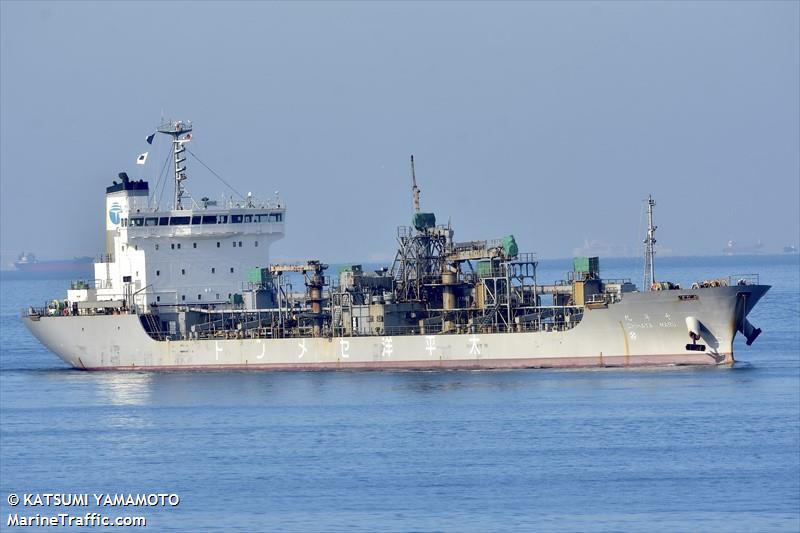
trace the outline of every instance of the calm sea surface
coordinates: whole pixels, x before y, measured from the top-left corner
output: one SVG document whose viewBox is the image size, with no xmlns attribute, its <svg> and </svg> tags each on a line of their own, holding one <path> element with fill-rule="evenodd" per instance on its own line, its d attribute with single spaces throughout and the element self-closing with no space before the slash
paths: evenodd
<svg viewBox="0 0 800 533">
<path fill-rule="evenodd" d="M 87 373 L 69 369 L 28 334 L 18 319 L 19 308 L 65 295 L 65 281 L 0 281 L 0 490 L 1 530 L 8 530 L 8 514 L 55 516 L 59 513 L 146 516 L 149 531 L 596 531 L 800 531 L 800 277 L 797 257 L 659 258 L 658 277 L 685 283 L 715 275 L 758 272 L 773 287 L 749 318 L 765 331 L 751 348 L 737 337 L 734 368 L 557 371 L 248 373 Z M 10 507 L 6 500 L 11 493 L 177 493 L 181 499 L 177 507 Z M 604 277 L 639 277 L 640 262 L 632 260 L 601 260 Z M 545 261 L 540 265 L 540 281 L 562 278 L 570 262 Z"/>
</svg>

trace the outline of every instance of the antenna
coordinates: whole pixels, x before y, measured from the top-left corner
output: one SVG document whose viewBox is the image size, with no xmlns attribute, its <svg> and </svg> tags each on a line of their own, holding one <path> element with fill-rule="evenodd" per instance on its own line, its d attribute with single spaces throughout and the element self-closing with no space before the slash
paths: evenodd
<svg viewBox="0 0 800 533">
<path fill-rule="evenodd" d="M 417 185 L 416 181 L 415 172 L 414 157 L 415 156 L 411 155 L 411 162 L 412 184 L 413 206 L 416 214 L 420 212 L 420 190 Z"/>
<path fill-rule="evenodd" d="M 648 223 L 647 236 L 644 241 L 645 247 L 645 259 L 643 284 L 646 290 L 652 290 L 652 286 L 655 284 L 654 263 L 655 247 L 656 240 L 654 237 L 655 231 L 658 227 L 653 225 L 653 208 L 656 204 L 651 195 L 648 195 L 647 203 L 648 209 Z"/>
<path fill-rule="evenodd" d="M 171 121 L 162 123 L 157 132 L 172 136 L 173 150 L 174 176 L 175 188 L 173 210 L 182 210 L 182 199 L 185 192 L 182 182 L 188 178 L 185 173 L 186 167 L 181 165 L 186 161 L 186 157 L 182 155 L 186 150 L 184 144 L 191 140 L 192 123 L 189 121 Z M 180 137 L 185 134 L 185 137 Z"/>
</svg>

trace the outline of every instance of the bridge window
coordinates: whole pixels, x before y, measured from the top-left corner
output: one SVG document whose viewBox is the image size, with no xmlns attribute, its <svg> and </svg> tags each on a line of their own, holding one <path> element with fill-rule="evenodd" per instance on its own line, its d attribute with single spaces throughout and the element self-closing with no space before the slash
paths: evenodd
<svg viewBox="0 0 800 533">
<path fill-rule="evenodd" d="M 131 218 L 130 221 L 130 225 L 138 227 L 139 226 L 143 226 L 144 223 L 143 218 L 139 217 L 135 217 L 137 218 Z"/>
<path fill-rule="evenodd" d="M 198 294 L 197 297 L 198 300 L 202 300 L 202 298 L 201 294 Z"/>
<path fill-rule="evenodd" d="M 215 215 L 203 215 L 202 218 L 202 224 L 216 224 L 217 222 L 217 216 Z"/>
<path fill-rule="evenodd" d="M 181 295 L 181 300 L 184 301 L 185 301 L 186 297 L 185 295 Z"/>
<path fill-rule="evenodd" d="M 195 215 L 191 217 L 191 221 L 192 225 L 199 224 L 201 224 L 201 216 L 199 215 Z"/>
<path fill-rule="evenodd" d="M 227 219 L 228 219 L 227 215 L 219 215 L 217 218 L 217 222 L 218 224 L 222 224 L 227 223 Z"/>
<path fill-rule="evenodd" d="M 242 241 L 239 241 L 238 243 L 239 247 L 242 247 Z"/>
<path fill-rule="evenodd" d="M 147 217 L 149 218 L 145 218 L 145 226 L 157 226 L 158 224 L 158 218 L 156 217 Z"/>
<path fill-rule="evenodd" d="M 244 215 L 244 223 L 251 223 L 253 218 L 253 215 Z"/>
<path fill-rule="evenodd" d="M 164 226 L 168 225 L 169 223 L 169 217 L 160 217 L 159 220 L 159 225 Z"/>
<path fill-rule="evenodd" d="M 243 217 L 243 215 L 231 215 L 231 223 L 242 223 Z"/>
<path fill-rule="evenodd" d="M 213 266 L 211 269 L 211 273 L 213 274 L 215 273 L 215 269 Z"/>
<path fill-rule="evenodd" d="M 190 222 L 190 217 L 188 216 L 181 216 L 179 217 L 171 217 L 169 223 L 171 226 L 180 225 L 188 225 Z"/>
</svg>

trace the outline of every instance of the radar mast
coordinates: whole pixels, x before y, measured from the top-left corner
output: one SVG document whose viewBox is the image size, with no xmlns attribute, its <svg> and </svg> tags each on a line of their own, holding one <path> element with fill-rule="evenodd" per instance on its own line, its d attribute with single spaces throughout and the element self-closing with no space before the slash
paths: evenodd
<svg viewBox="0 0 800 533">
<path fill-rule="evenodd" d="M 653 223 L 653 208 L 656 204 L 651 195 L 648 195 L 647 203 L 648 207 L 648 223 L 647 236 L 644 241 L 645 247 L 644 281 L 643 279 L 644 290 L 652 290 L 655 281 L 654 266 L 654 259 L 655 251 L 654 247 L 656 242 L 654 235 L 657 228 Z"/>
<path fill-rule="evenodd" d="M 186 159 L 185 155 L 183 155 L 186 150 L 184 143 L 191 141 L 192 121 L 169 121 L 162 124 L 157 131 L 172 137 L 173 151 L 174 177 L 174 193 L 173 210 L 183 210 L 182 201 L 185 191 L 182 182 L 187 179 L 186 172 L 186 166 L 182 166 Z"/>
</svg>

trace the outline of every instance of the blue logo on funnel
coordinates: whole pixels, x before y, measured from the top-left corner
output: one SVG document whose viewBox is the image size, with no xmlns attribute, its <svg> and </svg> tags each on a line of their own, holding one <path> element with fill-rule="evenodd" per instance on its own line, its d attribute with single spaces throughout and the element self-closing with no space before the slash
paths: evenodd
<svg viewBox="0 0 800 533">
<path fill-rule="evenodd" d="M 122 210 L 121 206 L 116 202 L 112 204 L 108 214 L 109 214 L 109 218 L 112 223 L 116 225 L 120 223 L 120 214 Z"/>
</svg>

